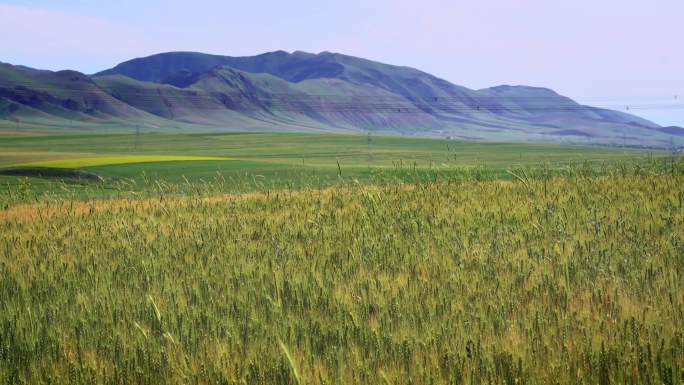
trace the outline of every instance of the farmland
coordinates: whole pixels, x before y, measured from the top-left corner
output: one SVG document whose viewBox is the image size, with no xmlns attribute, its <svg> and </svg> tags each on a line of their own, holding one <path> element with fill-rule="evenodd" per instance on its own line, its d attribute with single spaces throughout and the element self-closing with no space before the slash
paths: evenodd
<svg viewBox="0 0 684 385">
<path fill-rule="evenodd" d="M 0 385 L 684 385 L 684 51 L 678 42 L 684 18 L 684 0 L 646 1 L 352 1 L 42 1 L 0 0 L 0 373 Z"/>
<path fill-rule="evenodd" d="M 173 161 L 177 162 L 194 161 L 228 160 L 227 158 L 211 157 L 175 156 L 146 156 L 144 155 L 130 156 L 100 156 L 85 158 L 54 160 L 21 164 L 18 166 L 23 167 L 65 168 L 85 168 L 101 166 L 128 164 L 153 163 Z"/>
<path fill-rule="evenodd" d="M 511 167 L 547 167 L 555 169 L 578 164 L 601 167 L 621 162 L 632 164 L 662 158 L 663 152 L 624 148 L 452 141 L 415 138 L 388 137 L 357 135 L 290 134 L 286 133 L 176 134 L 61 134 L 55 131 L 38 134 L 22 133 L 0 137 L 0 185 L 15 186 L 22 182 L 21 178 L 3 176 L 3 169 L 53 168 L 82 170 L 103 177 L 107 183 L 99 186 L 70 186 L 81 190 L 95 187 L 107 189 L 121 183 L 134 190 L 156 190 L 157 182 L 176 187 L 195 182 L 225 180 L 226 192 L 254 191 L 267 185 L 273 189 L 313 187 L 327 187 L 337 182 L 340 176 L 367 182 L 378 179 L 378 175 L 412 181 L 419 174 L 433 176 L 473 174 L 497 178 L 510 177 L 505 171 Z M 63 190 L 56 178 L 46 179 L 32 179 L 30 184 L 35 192 Z"/>
<path fill-rule="evenodd" d="M 677 384 L 684 381 L 684 164 L 678 159 L 637 150 L 583 147 L 374 138 L 371 158 L 366 137 L 269 134 L 235 134 L 231 135 L 21 136 L 0 139 L 2 166 L 14 168 L 57 165 L 75 167 L 104 177 L 104 182 L 66 182 L 6 175 L 0 221 L 0 382 L 4 384 L 560 384 Z M 157 162 L 111 163 L 137 156 L 217 157 L 222 159 L 169 159 Z"/>
<path fill-rule="evenodd" d="M 356 185 L 325 190 L 203 198 L 196 197 L 127 201 L 55 202 L 10 208 L 0 218 L 3 311 L 0 316 L 0 372 L 8 384 L 71 383 L 171 384 L 176 383 L 303 383 L 307 384 L 418 383 L 675 383 L 681 379 L 684 354 L 681 327 L 684 308 L 684 292 L 681 282 L 684 250 L 683 181 L 681 176 L 629 176 L 504 182 L 425 183 L 413 186 L 364 187 Z"/>
</svg>

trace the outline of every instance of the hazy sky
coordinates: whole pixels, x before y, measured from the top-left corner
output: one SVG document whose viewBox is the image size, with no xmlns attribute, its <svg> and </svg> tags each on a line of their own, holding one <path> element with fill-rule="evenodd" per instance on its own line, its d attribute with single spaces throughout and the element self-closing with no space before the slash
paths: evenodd
<svg viewBox="0 0 684 385">
<path fill-rule="evenodd" d="M 659 108 L 642 110 L 639 114 L 662 124 L 684 125 L 684 0 L 414 0 L 275 0 L 271 1 L 193 0 L 120 0 L 116 1 L 56 0 L 11 1 L 0 0 L 0 61 L 46 69 L 73 69 L 88 73 L 96 72 L 128 59 L 166 51 L 188 50 L 236 56 L 256 54 L 276 50 L 333 51 L 395 64 L 412 66 L 470 88 L 482 88 L 500 84 L 520 84 L 548 87 L 585 103 L 613 107 L 625 105 L 679 105 L 683 109 Z"/>
</svg>

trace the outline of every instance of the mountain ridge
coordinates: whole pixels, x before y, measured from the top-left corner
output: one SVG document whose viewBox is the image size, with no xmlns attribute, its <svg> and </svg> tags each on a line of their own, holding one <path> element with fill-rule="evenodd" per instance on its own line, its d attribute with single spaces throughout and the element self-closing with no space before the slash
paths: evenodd
<svg viewBox="0 0 684 385">
<path fill-rule="evenodd" d="M 31 116 L 66 118 L 93 122 L 116 121 L 122 124 L 151 124 L 162 129 L 166 126 L 201 126 L 221 130 L 261 130 L 374 131 L 379 133 L 489 140 L 587 142 L 607 144 L 624 144 L 629 135 L 632 144 L 664 146 L 671 136 L 680 136 L 678 128 L 663 128 L 652 122 L 626 113 L 581 105 L 549 88 L 518 85 L 502 85 L 476 90 L 453 84 L 443 79 L 411 67 L 392 65 L 332 52 L 317 53 L 274 51 L 254 56 L 236 57 L 179 51 L 157 54 L 125 61 L 111 68 L 89 76 L 75 71 L 44 71 L 0 63 L 0 119 L 12 117 L 31 120 Z"/>
</svg>

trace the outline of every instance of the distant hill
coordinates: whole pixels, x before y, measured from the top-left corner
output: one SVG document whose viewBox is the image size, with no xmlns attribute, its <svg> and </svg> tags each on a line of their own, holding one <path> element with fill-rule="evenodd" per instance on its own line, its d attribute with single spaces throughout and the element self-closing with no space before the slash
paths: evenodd
<svg viewBox="0 0 684 385">
<path fill-rule="evenodd" d="M 0 118 L 12 115 L 17 115 L 27 119 L 63 120 L 106 121 L 133 121 L 152 117 L 148 113 L 134 108 L 118 100 L 97 85 L 90 77 L 78 72 L 68 70 L 55 72 L 40 70 L 0 63 Z"/>
<path fill-rule="evenodd" d="M 581 105 L 548 89 L 523 86 L 501 86 L 478 90 L 462 87 L 413 68 L 390 65 L 345 55 L 327 52 L 318 54 L 278 51 L 250 57 L 230 57 L 191 52 L 171 52 L 131 60 L 91 76 L 71 71 L 54 72 L 33 70 L 25 67 L 0 64 L 0 117 L 28 120 L 62 119 L 153 126 L 159 129 L 170 127 L 190 129 L 201 127 L 217 130 L 281 130 L 370 131 L 394 134 L 490 140 L 588 142 L 598 143 L 665 146 L 672 141 L 671 136 L 681 136 L 676 128 L 663 128 L 647 120 L 625 113 Z"/>
<path fill-rule="evenodd" d="M 667 127 L 661 127 L 657 128 L 657 130 L 666 134 L 677 136 L 684 136 L 684 128 L 675 126 L 669 126 Z"/>
</svg>

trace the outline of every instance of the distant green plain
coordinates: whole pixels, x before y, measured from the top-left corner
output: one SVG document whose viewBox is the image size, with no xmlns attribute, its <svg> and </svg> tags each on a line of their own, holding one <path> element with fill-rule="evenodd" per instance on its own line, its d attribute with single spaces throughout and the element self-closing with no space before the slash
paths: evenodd
<svg viewBox="0 0 684 385">
<path fill-rule="evenodd" d="M 398 137 L 370 137 L 359 135 L 304 134 L 279 133 L 229 133 L 225 134 L 123 134 L 0 135 L 0 168 L 19 167 L 32 164 L 47 167 L 78 167 L 90 170 L 104 176 L 138 178 L 143 171 L 147 174 L 173 178 L 177 177 L 200 178 L 218 172 L 252 172 L 258 174 L 271 174 L 279 172 L 307 170 L 336 175 L 339 171 L 357 174 L 375 168 L 417 168 L 480 167 L 503 169 L 517 165 L 538 165 L 543 164 L 560 165 L 575 162 L 614 162 L 648 157 L 650 153 L 643 150 L 602 147 L 474 142 Z"/>
<path fill-rule="evenodd" d="M 195 194 L 199 185 L 204 186 L 204 194 L 238 193 L 253 191 L 299 190 L 306 188 L 326 188 L 341 183 L 354 182 L 377 185 L 389 182 L 416 183 L 426 180 L 511 179 L 510 169 L 549 170 L 557 174 L 580 167 L 594 174 L 612 173 L 616 167 L 648 165 L 652 170 L 652 161 L 661 162 L 666 169 L 667 152 L 640 149 L 593 146 L 481 142 L 382 136 L 352 135 L 308 133 L 145 133 L 138 135 L 130 133 L 64 133 L 27 131 L 17 132 L 0 131 L 0 207 L 8 207 L 14 204 L 67 195 L 78 199 L 120 197 L 123 192 L 137 196 L 163 193 L 175 195 Z"/>
</svg>

